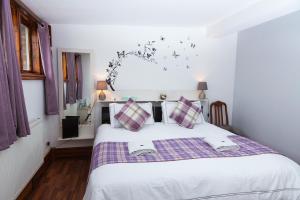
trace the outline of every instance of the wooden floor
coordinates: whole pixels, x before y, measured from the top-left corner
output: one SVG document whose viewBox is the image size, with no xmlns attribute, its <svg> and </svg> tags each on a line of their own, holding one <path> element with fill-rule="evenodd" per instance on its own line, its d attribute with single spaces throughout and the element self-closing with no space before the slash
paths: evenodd
<svg viewBox="0 0 300 200">
<path fill-rule="evenodd" d="M 82 200 L 85 191 L 89 169 L 90 160 L 88 159 L 83 160 L 71 158 L 69 159 L 59 159 L 52 162 L 50 166 L 45 173 L 44 173 L 36 187 L 30 196 L 29 200 Z"/>
</svg>

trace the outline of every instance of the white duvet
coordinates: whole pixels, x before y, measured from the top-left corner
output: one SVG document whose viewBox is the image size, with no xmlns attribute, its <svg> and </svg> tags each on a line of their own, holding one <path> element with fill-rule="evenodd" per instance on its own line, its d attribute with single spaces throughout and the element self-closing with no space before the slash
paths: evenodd
<svg viewBox="0 0 300 200">
<path fill-rule="evenodd" d="M 189 200 L 204 199 L 227 200 L 300 200 L 300 167 L 294 162 L 283 156 L 274 154 L 259 155 L 242 157 L 222 158 L 207 158 L 166 162 L 134 163 L 127 163 L 109 164 L 101 166 L 93 170 L 90 175 L 84 199 L 87 200 Z M 233 134 L 207 123 L 198 125 L 193 129 L 188 129 L 172 124 L 167 125 L 159 123 L 153 125 L 146 125 L 140 132 L 132 132 L 119 128 L 111 128 L 110 125 L 103 125 L 99 127 L 94 145 L 104 141 L 111 141 L 126 142 L 144 140 L 152 140 L 174 138 L 199 137 L 204 137 L 215 134 L 228 135 Z"/>
</svg>

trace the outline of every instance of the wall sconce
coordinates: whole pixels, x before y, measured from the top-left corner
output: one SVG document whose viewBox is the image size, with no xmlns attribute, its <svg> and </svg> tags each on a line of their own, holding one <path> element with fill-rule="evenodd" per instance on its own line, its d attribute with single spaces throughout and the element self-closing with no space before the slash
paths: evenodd
<svg viewBox="0 0 300 200">
<path fill-rule="evenodd" d="M 208 89 L 207 84 L 207 82 L 199 82 L 198 85 L 198 90 L 200 90 L 199 99 L 205 99 L 206 97 L 205 90 L 207 90 Z"/>
<path fill-rule="evenodd" d="M 97 81 L 97 83 L 96 90 L 100 90 L 99 99 L 99 100 L 103 100 L 102 101 L 106 99 L 106 96 L 103 90 L 107 90 L 107 85 L 106 81 Z"/>
</svg>

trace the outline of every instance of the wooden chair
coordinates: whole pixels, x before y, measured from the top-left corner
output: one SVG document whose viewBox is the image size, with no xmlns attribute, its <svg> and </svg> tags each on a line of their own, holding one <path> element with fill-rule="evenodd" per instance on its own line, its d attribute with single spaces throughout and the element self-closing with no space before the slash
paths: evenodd
<svg viewBox="0 0 300 200">
<path fill-rule="evenodd" d="M 239 134 L 241 133 L 241 131 L 229 125 L 227 107 L 226 103 L 225 103 L 221 101 L 217 101 L 210 104 L 210 123 L 234 133 Z"/>
</svg>

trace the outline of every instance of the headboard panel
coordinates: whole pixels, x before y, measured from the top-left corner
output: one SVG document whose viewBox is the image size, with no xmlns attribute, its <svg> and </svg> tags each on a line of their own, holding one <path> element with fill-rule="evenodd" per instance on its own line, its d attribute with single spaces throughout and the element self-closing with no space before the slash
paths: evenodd
<svg viewBox="0 0 300 200">
<path fill-rule="evenodd" d="M 154 121 L 157 122 L 161 122 L 162 120 L 162 109 L 160 105 L 153 105 L 152 110 L 153 108 Z M 110 118 L 109 107 L 102 107 L 101 113 L 102 119 L 102 124 L 110 124 Z"/>
<path fill-rule="evenodd" d="M 126 103 L 126 100 L 122 100 L 112 101 L 108 100 L 100 101 L 98 99 L 97 103 L 96 116 L 98 116 L 99 117 L 95 120 L 97 121 L 95 125 L 97 125 L 94 127 L 97 127 L 102 123 L 106 124 L 110 123 L 109 106 L 110 103 Z M 148 99 L 150 100 L 144 99 L 146 100 L 141 100 L 135 101 L 139 103 L 144 103 L 151 102 L 153 106 L 154 121 L 157 122 L 161 122 L 162 120 L 162 112 L 161 103 L 164 101 L 155 99 L 154 100 Z M 209 103 L 208 99 L 204 99 L 190 98 L 191 101 L 200 101 L 202 106 L 204 118 L 207 122 L 208 121 L 209 115 Z M 178 100 L 173 99 L 169 99 L 166 101 L 170 101 L 175 102 Z"/>
<path fill-rule="evenodd" d="M 101 113 L 102 119 L 101 123 L 104 124 L 110 124 L 110 118 L 109 107 L 102 107 Z"/>
</svg>

